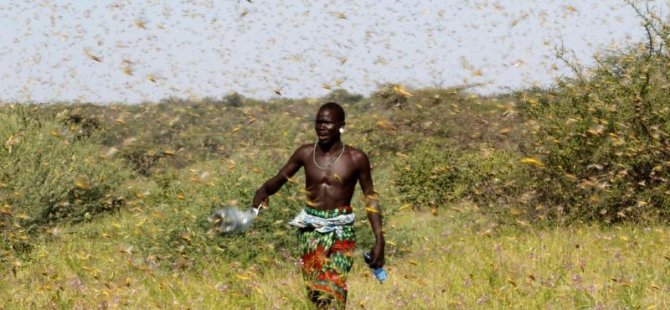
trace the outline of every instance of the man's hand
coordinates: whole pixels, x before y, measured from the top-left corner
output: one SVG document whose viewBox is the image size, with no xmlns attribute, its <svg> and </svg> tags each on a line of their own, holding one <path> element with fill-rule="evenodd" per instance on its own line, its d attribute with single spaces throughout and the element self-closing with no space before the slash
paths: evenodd
<svg viewBox="0 0 670 310">
<path fill-rule="evenodd" d="M 269 198 L 267 195 L 263 196 L 256 195 L 253 200 L 252 205 L 253 209 L 254 208 L 260 209 L 261 207 L 266 208 L 269 206 Z"/>
<path fill-rule="evenodd" d="M 383 267 L 384 263 L 384 252 L 385 242 L 382 238 L 381 240 L 378 239 L 375 245 L 372 249 L 370 253 L 371 253 L 371 262 L 369 263 L 369 267 L 374 268 L 376 268 Z"/>
</svg>

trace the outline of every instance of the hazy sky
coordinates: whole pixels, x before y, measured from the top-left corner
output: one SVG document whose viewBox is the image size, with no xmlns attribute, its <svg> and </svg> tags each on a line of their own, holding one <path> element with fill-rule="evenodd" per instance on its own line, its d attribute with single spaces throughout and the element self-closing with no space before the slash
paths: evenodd
<svg viewBox="0 0 670 310">
<path fill-rule="evenodd" d="M 374 91 L 380 83 L 400 83 L 409 87 L 446 86 L 483 83 L 474 90 L 484 93 L 499 92 L 537 84 L 550 85 L 554 78 L 570 73 L 554 56 L 554 47 L 561 45 L 574 52 L 577 59 L 588 64 L 594 52 L 638 42 L 643 36 L 640 20 L 625 2 L 618 0 L 584 1 L 530 1 L 524 0 L 470 1 L 365 0 L 349 1 L 311 0 L 129 1 L 0 1 L 0 101 L 49 101 L 128 102 L 156 101 L 172 96 L 184 98 L 221 97 L 234 91 L 256 98 L 273 97 L 278 92 L 284 97 L 320 97 L 337 87 L 364 94 Z M 665 15 L 664 1 L 655 1 L 656 12 Z"/>
</svg>

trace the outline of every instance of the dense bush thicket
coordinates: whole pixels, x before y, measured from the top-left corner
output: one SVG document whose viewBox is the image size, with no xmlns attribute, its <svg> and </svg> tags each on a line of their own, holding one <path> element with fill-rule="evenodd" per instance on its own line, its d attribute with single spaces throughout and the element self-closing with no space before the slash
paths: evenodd
<svg viewBox="0 0 670 310">
<path fill-rule="evenodd" d="M 458 146 L 442 145 L 437 145 L 433 143 L 422 143 L 415 148 L 411 154 L 403 156 L 394 163 L 394 181 L 396 190 L 402 201 L 411 205 L 414 209 L 443 207 L 458 201 L 468 200 L 474 202 L 484 211 L 492 216 L 496 220 L 502 220 L 506 217 L 524 215 L 522 210 L 517 208 L 522 186 L 526 182 L 524 176 L 527 172 L 526 168 L 518 164 L 518 155 L 512 152 L 500 150 L 472 150 L 464 149 Z"/>
<path fill-rule="evenodd" d="M 119 162 L 112 158 L 106 158 L 100 146 L 93 142 L 92 121 L 75 121 L 70 117 L 61 119 L 37 116 L 29 112 L 27 107 L 4 108 L 0 116 L 0 140 L 5 142 L 0 151 L 0 181 L 2 185 L 2 194 L 0 201 L 15 212 L 22 225 L 46 225 L 63 220 L 78 221 L 89 219 L 101 213 L 118 208 L 123 205 L 124 200 L 120 186 L 129 175 Z"/>
<path fill-rule="evenodd" d="M 395 184 L 402 200 L 414 204 L 414 208 L 427 207 L 434 208 L 448 204 L 456 199 L 463 198 L 469 189 L 468 185 L 475 181 L 476 176 L 468 174 L 464 165 L 466 158 L 463 151 L 446 146 L 426 145 L 419 145 L 411 155 L 406 155 L 396 163 L 394 169 L 396 171 Z"/>
<path fill-rule="evenodd" d="M 429 208 L 439 208 L 464 200 L 472 201 L 495 220 L 503 220 L 510 215 L 526 217 L 532 215 L 517 208 L 527 177 L 527 167 L 519 163 L 519 149 L 524 137 L 524 131 L 517 113 L 513 111 L 516 104 L 510 98 L 502 97 L 484 98 L 468 94 L 464 88 L 456 87 L 448 89 L 432 89 L 412 90 L 412 96 L 407 99 L 403 108 L 391 105 L 383 105 L 391 110 L 388 127 L 392 125 L 394 136 L 386 135 L 377 139 L 374 145 L 396 155 L 393 166 L 394 189 L 404 206 L 411 205 L 414 209 Z"/>
<path fill-rule="evenodd" d="M 93 119 L 82 119 L 65 115 L 57 116 L 37 113 L 29 105 L 28 106 L 4 107 L 0 113 L 0 140 L 5 142 L 0 148 L 0 240 L 0 262 L 12 261 L 11 257 L 24 256 L 31 252 L 34 242 L 45 232 L 51 235 L 61 224 L 87 221 L 109 212 L 121 209 L 126 204 L 125 191 L 122 186 L 129 176 L 129 172 L 121 162 L 111 157 L 95 142 L 98 125 Z"/>
<path fill-rule="evenodd" d="M 644 16 L 649 42 L 624 50 L 612 51 L 597 59 L 597 65 L 589 71 L 570 79 L 563 80 L 555 90 L 521 94 L 520 98 L 525 104 L 529 127 L 534 135 L 535 148 L 528 153 L 537 161 L 527 161 L 535 167 L 532 190 L 537 194 L 536 204 L 526 207 L 544 210 L 545 215 L 551 218 L 569 221 L 581 220 L 610 222 L 670 216 L 670 184 L 667 179 L 670 172 L 670 95 L 668 91 L 670 87 L 670 55 L 665 47 L 670 43 L 670 28 L 653 17 Z"/>
</svg>

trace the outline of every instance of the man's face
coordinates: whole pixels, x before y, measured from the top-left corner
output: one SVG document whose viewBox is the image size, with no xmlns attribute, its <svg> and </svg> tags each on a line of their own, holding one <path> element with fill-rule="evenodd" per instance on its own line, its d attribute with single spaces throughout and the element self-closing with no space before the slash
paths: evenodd
<svg viewBox="0 0 670 310">
<path fill-rule="evenodd" d="M 321 109 L 317 114 L 315 125 L 315 129 L 318 139 L 319 143 L 325 144 L 330 143 L 339 139 L 340 135 L 339 129 L 342 125 L 342 121 L 338 117 L 338 116 L 333 110 L 329 109 Z"/>
</svg>

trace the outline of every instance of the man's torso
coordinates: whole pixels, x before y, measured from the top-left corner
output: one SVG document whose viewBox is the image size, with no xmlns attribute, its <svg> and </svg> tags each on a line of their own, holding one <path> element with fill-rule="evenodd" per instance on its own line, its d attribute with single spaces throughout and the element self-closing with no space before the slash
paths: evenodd
<svg viewBox="0 0 670 310">
<path fill-rule="evenodd" d="M 302 157 L 305 171 L 306 181 L 305 183 L 307 195 L 307 204 L 312 208 L 324 210 L 330 210 L 344 206 L 349 206 L 358 180 L 359 169 L 356 160 L 360 151 L 354 148 L 347 146 L 339 157 L 339 150 L 327 156 L 317 150 L 315 155 L 314 147 L 305 145 Z M 331 166 L 327 165 L 332 162 Z"/>
</svg>

